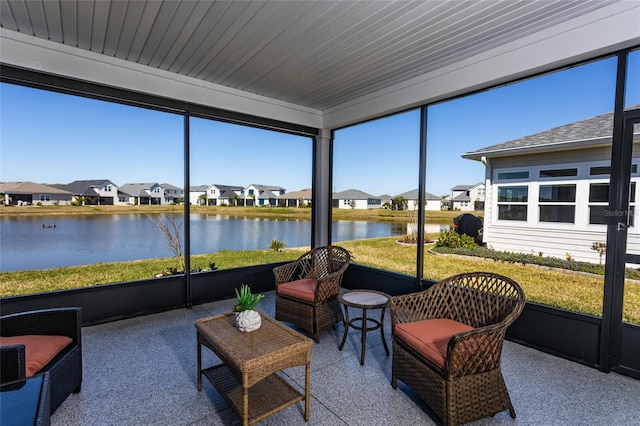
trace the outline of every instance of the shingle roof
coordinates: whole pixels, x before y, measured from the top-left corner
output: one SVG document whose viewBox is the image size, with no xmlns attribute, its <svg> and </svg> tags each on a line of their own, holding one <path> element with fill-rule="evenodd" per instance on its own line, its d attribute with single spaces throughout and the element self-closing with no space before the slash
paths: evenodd
<svg viewBox="0 0 640 426">
<path fill-rule="evenodd" d="M 22 181 L 18 182 L 0 182 L 0 193 L 26 194 L 41 193 L 68 195 L 72 194 L 68 191 L 64 190 L 48 185 L 40 184 L 28 181 Z"/>
<path fill-rule="evenodd" d="M 231 198 L 238 191 L 242 192 L 244 189 L 243 187 L 239 186 L 225 185 L 213 184 L 212 187 L 216 187 L 220 192 L 221 199 L 222 198 Z"/>
<path fill-rule="evenodd" d="M 114 183 L 106 179 L 102 179 L 100 180 L 77 180 L 70 183 L 64 186 L 63 189 L 75 195 L 92 196 L 98 195 L 94 188 L 101 186 L 105 184 L 110 184 L 116 187 Z"/>
<path fill-rule="evenodd" d="M 457 185 L 452 188 L 452 191 L 465 191 L 470 189 L 474 187 L 476 185 Z"/>
<path fill-rule="evenodd" d="M 480 160 L 482 156 L 489 157 L 496 157 L 521 154 L 523 151 L 534 152 L 551 151 L 607 144 L 611 142 L 613 131 L 613 112 L 611 112 L 561 126 L 513 140 L 462 154 L 462 158 Z"/>
<path fill-rule="evenodd" d="M 399 194 L 395 197 L 403 197 L 408 200 L 417 200 L 418 198 L 418 189 L 415 189 Z M 439 200 L 440 198 L 441 197 L 435 195 L 428 192 L 425 192 L 426 201 L 427 200 Z"/>
<path fill-rule="evenodd" d="M 150 190 L 154 186 L 158 185 L 158 183 L 136 183 L 126 184 L 122 185 L 119 189 L 124 193 L 128 194 L 132 196 L 154 197 L 157 198 L 161 196 L 153 193 L 148 193 L 144 190 Z"/>
<path fill-rule="evenodd" d="M 166 190 L 166 189 L 175 190 L 181 191 L 183 189 L 180 187 L 178 187 L 168 183 L 163 183 L 159 185 L 161 186 L 161 187 Z"/>
<path fill-rule="evenodd" d="M 299 191 L 294 191 L 277 196 L 277 198 L 284 199 L 311 199 L 312 197 L 312 191 L 310 188 L 306 188 Z"/>
<path fill-rule="evenodd" d="M 349 189 L 338 193 L 334 193 L 332 199 L 349 199 L 353 200 L 362 199 L 379 199 L 375 196 L 356 189 Z"/>
<path fill-rule="evenodd" d="M 456 201 L 469 201 L 471 200 L 470 196 L 465 193 L 460 193 L 462 194 L 459 194 L 451 200 Z"/>
</svg>

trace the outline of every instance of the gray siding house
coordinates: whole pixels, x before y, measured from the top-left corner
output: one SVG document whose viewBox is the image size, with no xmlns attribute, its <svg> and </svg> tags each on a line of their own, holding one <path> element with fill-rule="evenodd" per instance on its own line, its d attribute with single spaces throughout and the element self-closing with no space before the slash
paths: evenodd
<svg viewBox="0 0 640 426">
<path fill-rule="evenodd" d="M 65 191 L 71 192 L 75 201 L 83 205 L 111 205 L 118 204 L 118 186 L 109 180 L 103 179 L 101 180 L 76 180 L 62 187 Z"/>
<path fill-rule="evenodd" d="M 164 189 L 157 183 L 129 183 L 121 186 L 120 191 L 122 192 L 127 204 L 138 205 L 162 205 L 164 200 Z"/>
<path fill-rule="evenodd" d="M 605 242 L 609 190 L 611 145 L 613 126 L 613 113 L 608 113 L 507 142 L 463 154 L 463 158 L 480 161 L 485 164 L 486 196 L 483 239 L 487 246 L 498 250 L 533 253 L 562 258 L 570 256 L 576 260 L 599 263 L 599 254 L 590 248 L 594 242 Z M 640 133 L 635 133 L 630 196 L 631 209 L 628 213 L 628 252 L 640 253 L 640 233 L 637 207 L 640 193 L 637 189 L 640 182 Z"/>
<path fill-rule="evenodd" d="M 377 209 L 382 207 L 382 202 L 381 198 L 372 195 L 359 190 L 351 189 L 332 194 L 332 203 L 333 207 L 345 209 Z"/>
</svg>

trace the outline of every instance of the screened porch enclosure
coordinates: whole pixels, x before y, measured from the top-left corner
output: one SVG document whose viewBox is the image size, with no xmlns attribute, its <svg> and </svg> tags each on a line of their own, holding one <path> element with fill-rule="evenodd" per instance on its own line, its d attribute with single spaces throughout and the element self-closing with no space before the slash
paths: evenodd
<svg viewBox="0 0 640 426">
<path fill-rule="evenodd" d="M 386 2 L 383 7 L 373 2 L 150 2 L 146 4 L 138 1 L 58 2 L 5 1 L 0 7 L 0 77 L 1 83 L 28 87 L 169 114 L 178 125 L 173 167 L 180 170 L 184 189 L 202 182 L 192 182 L 191 158 L 210 154 L 204 142 L 192 153 L 191 120 L 224 123 L 286 133 L 308 143 L 308 178 L 311 184 L 311 234 L 308 239 L 311 247 L 332 244 L 332 193 L 341 169 L 335 167 L 336 143 L 346 129 L 408 111 L 416 111 L 416 137 L 409 152 L 412 178 L 423 206 L 431 177 L 429 122 L 442 104 L 499 87 L 599 61 L 614 64 L 608 78 L 612 132 L 604 150 L 611 169 L 609 199 L 597 198 L 597 208 L 629 212 L 629 183 L 635 173 L 629 160 L 634 138 L 624 131 L 637 120 L 637 103 L 628 104 L 626 96 L 639 90 L 637 85 L 640 8 L 636 2 L 612 1 L 495 2 L 485 7 L 482 3 Z M 636 378 L 640 377 L 640 327 L 621 321 L 624 302 L 624 266 L 628 263 L 627 236 L 615 222 L 593 224 L 605 229 L 607 251 L 599 314 L 588 315 L 531 302 L 510 330 L 510 340 L 608 372 L 617 371 Z M 3 313 L 57 306 L 82 306 L 87 326 L 154 313 L 199 306 L 230 298 L 239 282 L 251 282 L 261 291 L 273 291 L 272 263 L 234 269 L 182 275 L 81 289 L 3 298 L 0 302 Z M 419 231 L 413 276 L 361 265 L 356 260 L 345 276 L 344 288 L 369 288 L 395 294 L 417 291 L 433 283 L 424 267 L 424 231 Z M 542 200 L 542 218 L 561 227 L 579 210 L 574 192 L 556 184 Z M 524 185 L 513 185 L 510 194 L 498 186 L 495 209 L 505 222 L 528 217 Z M 184 203 L 187 270 L 189 266 L 189 203 Z M 371 150 L 394 151 L 394 140 L 372 143 Z M 417 229 L 424 230 L 425 214 L 422 208 L 417 214 Z M 458 142 L 449 138 L 445 145 L 453 150 Z M 457 111 L 458 125 L 464 122 L 464 111 Z M 521 136 L 534 132 L 522 129 Z"/>
</svg>

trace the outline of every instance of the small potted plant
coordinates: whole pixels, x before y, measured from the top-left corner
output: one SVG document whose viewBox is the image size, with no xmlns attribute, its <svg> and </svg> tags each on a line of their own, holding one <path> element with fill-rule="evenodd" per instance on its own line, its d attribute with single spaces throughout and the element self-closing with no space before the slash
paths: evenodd
<svg viewBox="0 0 640 426">
<path fill-rule="evenodd" d="M 236 323 L 240 331 L 245 332 L 250 332 L 258 329 L 261 325 L 261 318 L 259 314 L 255 309 L 256 305 L 264 296 L 263 294 L 253 295 L 249 286 L 243 283 L 239 290 L 235 288 L 237 303 L 232 310 L 236 313 Z"/>
</svg>

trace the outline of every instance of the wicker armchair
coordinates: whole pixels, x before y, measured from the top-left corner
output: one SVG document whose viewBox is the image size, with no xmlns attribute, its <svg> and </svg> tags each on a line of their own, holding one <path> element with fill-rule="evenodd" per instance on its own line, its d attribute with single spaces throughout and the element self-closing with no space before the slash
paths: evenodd
<svg viewBox="0 0 640 426">
<path fill-rule="evenodd" d="M 509 278 L 491 273 L 475 272 L 456 275 L 445 279 L 424 291 L 390 298 L 390 303 L 393 331 L 392 388 L 397 389 L 397 380 L 401 380 L 416 391 L 441 419 L 445 425 L 455 425 L 490 416 L 509 408 L 512 419 L 516 417 L 501 371 L 501 353 L 507 327 L 520 315 L 525 303 L 525 296 L 519 285 Z"/>
<path fill-rule="evenodd" d="M 82 377 L 81 335 L 81 308 L 55 308 L 49 309 L 12 314 L 0 317 L 0 332 L 3 337 L 12 337 L 29 335 L 64 336 L 71 338 L 71 342 L 37 373 L 49 372 L 50 390 L 50 414 L 54 413 L 71 392 L 80 392 Z M 1 378 L 3 383 L 18 380 L 24 379 L 26 374 L 25 349 L 24 344 L 2 346 L 0 350 Z"/>
<path fill-rule="evenodd" d="M 342 313 L 339 303 L 336 298 L 339 292 L 342 277 L 350 262 L 350 253 L 343 248 L 336 246 L 323 246 L 311 250 L 300 257 L 294 262 L 274 268 L 274 272 L 276 283 L 276 319 L 294 324 L 306 331 L 314 339 L 319 343 L 319 332 L 326 328 L 331 327 L 342 320 Z"/>
</svg>

